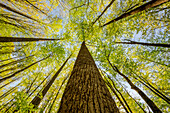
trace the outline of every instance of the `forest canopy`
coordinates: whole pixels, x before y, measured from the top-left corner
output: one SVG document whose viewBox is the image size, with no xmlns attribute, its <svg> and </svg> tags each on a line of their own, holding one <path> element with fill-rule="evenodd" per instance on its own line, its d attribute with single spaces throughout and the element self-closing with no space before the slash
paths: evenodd
<svg viewBox="0 0 170 113">
<path fill-rule="evenodd" d="M 170 113 L 170 95 L 170 40 L 169 36 L 170 22 L 170 2 L 167 0 L 1 0 L 0 3 L 0 112 L 5 113 L 17 112 L 20 113 L 34 112 L 45 113 L 56 113 L 59 109 L 63 94 L 66 86 L 71 77 L 75 62 L 80 49 L 85 44 L 90 52 L 101 75 L 118 109 L 122 113 L 131 113 L 154 112 L 153 105 L 159 110 L 164 113 Z M 143 94 L 148 97 L 143 99 Z M 149 98 L 150 102 L 147 101 Z"/>
</svg>

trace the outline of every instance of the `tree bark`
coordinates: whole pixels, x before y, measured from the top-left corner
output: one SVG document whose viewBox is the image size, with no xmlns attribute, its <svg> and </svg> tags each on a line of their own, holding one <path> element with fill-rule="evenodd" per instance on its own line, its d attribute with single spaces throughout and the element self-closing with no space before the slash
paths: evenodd
<svg viewBox="0 0 170 113">
<path fill-rule="evenodd" d="M 92 57 L 85 44 L 85 42 L 83 42 L 75 63 L 74 66 L 73 70 L 67 84 L 63 95 L 61 100 L 59 110 L 58 108 L 58 113 L 70 113 L 68 112 L 75 113 L 119 113 L 119 111 L 102 77 L 99 72 L 95 63 Z"/>
<path fill-rule="evenodd" d="M 137 13 L 148 9 L 154 7 L 158 6 L 164 3 L 168 2 L 168 0 L 151 0 L 151 1 L 140 6 L 126 13 L 125 13 L 118 17 L 108 22 L 101 26 L 102 27 L 103 27 L 110 24 L 111 23 L 118 21 L 126 17 L 133 15 Z"/>
<path fill-rule="evenodd" d="M 24 42 L 37 41 L 50 41 L 61 40 L 59 39 L 55 39 L 41 38 L 31 38 L 17 37 L 0 37 L 0 42 Z"/>
</svg>

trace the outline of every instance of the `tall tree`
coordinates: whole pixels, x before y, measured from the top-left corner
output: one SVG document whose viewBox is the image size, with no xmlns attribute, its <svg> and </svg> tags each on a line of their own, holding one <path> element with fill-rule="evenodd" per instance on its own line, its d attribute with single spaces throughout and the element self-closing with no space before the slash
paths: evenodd
<svg viewBox="0 0 170 113">
<path fill-rule="evenodd" d="M 87 112 L 96 113 L 119 113 L 119 111 L 104 81 L 98 70 L 96 65 L 92 57 L 85 44 L 85 42 L 83 42 L 75 63 L 74 66 L 74 67 L 69 80 L 66 87 L 60 104 L 60 109 L 59 107 L 58 113 L 77 112 L 84 112 L 89 113 Z"/>
</svg>

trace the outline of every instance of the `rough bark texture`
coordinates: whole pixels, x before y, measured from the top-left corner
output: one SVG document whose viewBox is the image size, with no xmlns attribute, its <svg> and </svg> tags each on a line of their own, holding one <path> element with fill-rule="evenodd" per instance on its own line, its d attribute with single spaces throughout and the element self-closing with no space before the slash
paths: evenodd
<svg viewBox="0 0 170 113">
<path fill-rule="evenodd" d="M 60 104 L 60 109 L 59 107 L 58 113 L 119 113 L 119 111 L 104 81 L 98 70 L 96 65 L 86 46 L 85 47 L 85 42 L 83 42 L 72 72 L 66 87 Z"/>
</svg>

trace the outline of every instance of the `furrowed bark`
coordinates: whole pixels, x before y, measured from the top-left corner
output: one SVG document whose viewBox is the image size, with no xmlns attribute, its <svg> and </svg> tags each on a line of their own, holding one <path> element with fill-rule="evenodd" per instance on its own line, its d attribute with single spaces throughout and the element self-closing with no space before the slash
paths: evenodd
<svg viewBox="0 0 170 113">
<path fill-rule="evenodd" d="M 23 71 L 36 64 L 50 57 L 52 55 L 47 56 L 47 57 L 40 60 L 34 63 L 33 63 L 30 65 L 20 70 L 19 70 L 11 75 L 3 78 L 1 80 L 0 78 L 0 83 L 3 82 L 3 81 L 13 77 L 17 74 Z"/>
<path fill-rule="evenodd" d="M 107 87 L 92 57 L 85 44 L 85 42 L 83 42 L 75 63 L 73 69 L 73 70 L 67 84 L 63 95 L 61 100 L 59 110 L 58 108 L 58 113 L 69 113 L 67 112 L 74 113 L 78 113 L 76 112 L 83 113 L 119 113 L 119 111 Z"/>
<path fill-rule="evenodd" d="M 148 105 L 152 110 L 154 113 L 162 113 L 160 110 L 150 98 L 149 100 L 149 97 L 141 90 L 132 83 L 128 77 L 127 77 L 122 73 L 121 73 L 115 65 L 113 66 L 109 60 L 110 59 L 107 59 L 113 70 L 115 71 L 120 75 L 128 82 L 131 87 L 131 89 L 134 89 L 142 98 Z"/>
<path fill-rule="evenodd" d="M 10 11 L 18 14 L 22 16 L 32 20 L 37 21 L 37 20 L 19 11 L 8 6 L 2 3 L 0 3 L 0 7 L 4 8 Z"/>
<path fill-rule="evenodd" d="M 107 10 L 114 2 L 116 0 L 112 0 L 106 7 L 102 12 L 97 18 L 93 23 L 92 21 L 92 26 L 96 23 L 97 19 L 98 21 L 99 19 Z"/>
<path fill-rule="evenodd" d="M 141 42 L 131 41 L 129 42 L 114 42 L 117 44 L 136 44 L 140 45 L 149 46 L 162 47 L 168 47 L 169 49 L 170 45 L 170 44 L 166 44 L 158 43 L 147 43 Z"/>
<path fill-rule="evenodd" d="M 164 3 L 168 2 L 168 0 L 151 0 L 151 1 L 140 6 L 126 13 L 125 13 L 118 17 L 108 22 L 101 26 L 102 27 L 103 27 L 112 23 L 120 20 L 129 16 L 133 15 L 137 13 L 148 9 L 154 7 L 158 6 Z"/>
<path fill-rule="evenodd" d="M 54 39 L 40 38 L 31 38 L 17 37 L 0 37 L 0 42 L 24 42 L 37 41 L 49 41 L 62 40 L 60 39 Z"/>
<path fill-rule="evenodd" d="M 70 58 L 72 56 L 70 55 L 59 69 L 51 79 L 42 91 L 41 94 L 42 92 L 42 98 L 40 98 L 40 94 L 38 92 L 37 96 L 35 96 L 31 102 L 34 106 L 34 108 L 38 107 L 38 106 L 45 95 L 49 89 L 50 88 L 57 77 L 62 70 L 65 65 Z"/>
<path fill-rule="evenodd" d="M 100 71 L 103 77 L 105 77 L 105 82 L 107 85 L 112 91 L 115 95 L 119 101 L 120 103 L 123 107 L 126 112 L 126 113 L 130 113 L 129 112 L 123 102 L 120 98 L 116 91 L 115 92 L 115 88 L 113 88 L 113 87 L 109 81 L 108 81 L 106 76 L 104 74 L 102 70 L 100 68 Z M 105 72 L 105 74 L 106 74 L 106 73 Z"/>
<path fill-rule="evenodd" d="M 65 82 L 69 76 L 66 76 L 59 88 L 55 97 L 52 102 L 52 105 L 50 102 L 50 105 L 48 113 L 51 113 L 51 110 L 54 104 L 54 103 L 56 100 L 61 89 Z"/>
</svg>

